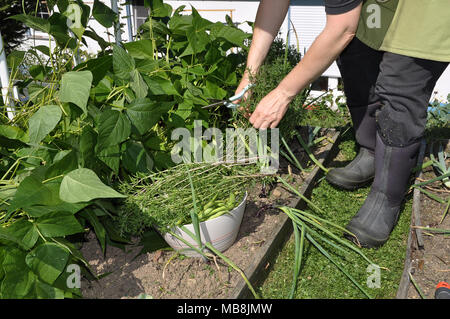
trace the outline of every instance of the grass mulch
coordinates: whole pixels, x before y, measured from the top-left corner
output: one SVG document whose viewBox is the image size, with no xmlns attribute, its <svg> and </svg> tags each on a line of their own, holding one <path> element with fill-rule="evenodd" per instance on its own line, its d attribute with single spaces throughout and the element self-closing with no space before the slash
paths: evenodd
<svg viewBox="0 0 450 319">
<path fill-rule="evenodd" d="M 368 263 L 355 253 L 343 254 L 324 243 L 324 246 L 368 292 L 374 298 L 395 298 L 398 287 L 403 270 L 412 204 L 412 196 L 408 194 L 398 222 L 387 243 L 379 249 L 364 249 L 363 251 L 369 259 L 379 266 L 388 268 L 388 270 L 381 269 L 380 288 L 369 288 L 366 283 L 373 272 L 368 272 Z M 305 250 L 295 298 L 326 298 L 367 298 L 364 294 L 333 264 L 312 245 L 305 240 Z M 322 178 L 314 189 L 311 198 L 312 202 L 324 211 L 324 215 L 320 216 L 340 225 L 345 226 L 361 207 L 371 187 L 367 187 L 354 191 L 338 190 Z M 293 272 L 295 244 L 292 235 L 273 263 L 271 272 L 265 281 L 259 288 L 260 295 L 264 298 L 287 298 L 291 288 Z M 335 167 L 344 166 L 357 155 L 357 151 L 351 130 L 343 135 L 342 143 L 339 145 L 340 151 L 334 162 L 329 165 Z"/>
</svg>

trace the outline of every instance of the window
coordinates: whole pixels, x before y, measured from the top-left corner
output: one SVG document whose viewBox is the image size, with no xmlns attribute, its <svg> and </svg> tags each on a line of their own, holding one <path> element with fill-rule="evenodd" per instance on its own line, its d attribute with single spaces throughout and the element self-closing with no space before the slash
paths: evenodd
<svg viewBox="0 0 450 319">
<path fill-rule="evenodd" d="M 133 7 L 133 11 L 134 21 L 133 20 L 136 32 L 140 26 L 145 22 L 149 15 L 149 9 L 144 7 L 144 1 L 142 0 L 132 0 L 131 2 Z"/>
<path fill-rule="evenodd" d="M 40 1 L 38 6 L 37 13 L 37 17 L 44 19 L 48 19 L 50 15 L 49 12 L 46 1 Z"/>
</svg>

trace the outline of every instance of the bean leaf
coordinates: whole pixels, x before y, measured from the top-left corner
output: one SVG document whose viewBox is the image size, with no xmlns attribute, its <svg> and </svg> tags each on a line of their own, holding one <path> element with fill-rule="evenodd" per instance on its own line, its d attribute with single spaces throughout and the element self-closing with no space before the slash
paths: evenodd
<svg viewBox="0 0 450 319">
<path fill-rule="evenodd" d="M 29 120 L 29 142 L 32 144 L 38 144 L 48 134 L 56 127 L 61 118 L 62 112 L 59 106 L 55 105 L 47 105 L 41 107 Z"/>
<path fill-rule="evenodd" d="M 116 145 L 122 142 L 130 136 L 131 130 L 131 124 L 129 120 L 125 115 L 120 112 L 112 110 L 108 110 L 103 112 L 100 118 L 100 122 L 98 130 L 99 131 L 98 138 L 98 147 L 100 151 L 111 146 Z"/>
<path fill-rule="evenodd" d="M 60 198 L 65 201 L 71 203 L 86 202 L 98 198 L 122 198 L 126 197 L 104 184 L 92 170 L 84 168 L 80 168 L 69 173 L 63 178 L 60 189 Z"/>
<path fill-rule="evenodd" d="M 107 6 L 103 3 L 101 1 L 95 0 L 94 3 L 92 11 L 94 18 L 103 26 L 107 28 L 108 28 L 112 27 L 114 22 L 117 20 L 117 16 L 115 12 L 109 7 Z"/>
<path fill-rule="evenodd" d="M 78 233 L 83 232 L 83 228 L 71 212 L 53 212 L 45 215 L 37 219 L 36 224 L 39 230 L 43 236 L 50 237 L 60 237 L 74 234 Z"/>
<path fill-rule="evenodd" d="M 41 279 L 45 282 L 52 285 L 55 281 L 64 270 L 68 260 L 69 256 L 69 252 L 58 245 L 54 243 L 44 243 L 34 248 L 31 252 L 27 254 L 25 261 L 29 268 Z"/>
<path fill-rule="evenodd" d="M 135 69 L 135 61 L 124 49 L 117 45 L 113 45 L 113 67 L 115 75 L 121 79 L 128 80 L 130 77 L 131 72 Z"/>
<path fill-rule="evenodd" d="M 154 102 L 149 99 L 145 98 L 143 99 L 137 99 L 130 104 L 126 111 L 133 124 L 137 129 L 141 135 L 145 134 L 147 130 L 151 128 L 160 120 L 161 116 L 169 111 L 174 104 L 171 102 Z"/>
<path fill-rule="evenodd" d="M 86 108 L 89 97 L 91 86 L 93 80 L 93 76 L 91 71 L 72 71 L 66 73 L 62 76 L 61 85 L 61 89 L 59 93 L 59 97 L 62 102 L 69 102 L 73 103 L 82 109 L 84 113 L 87 113 L 87 108 Z"/>
</svg>

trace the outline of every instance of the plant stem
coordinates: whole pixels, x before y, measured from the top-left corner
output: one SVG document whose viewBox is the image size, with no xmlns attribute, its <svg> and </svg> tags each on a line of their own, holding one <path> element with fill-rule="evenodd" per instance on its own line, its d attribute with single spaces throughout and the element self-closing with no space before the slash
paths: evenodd
<svg viewBox="0 0 450 319">
<path fill-rule="evenodd" d="M 411 273 L 409 271 L 409 275 L 410 279 L 414 286 L 417 291 L 422 299 L 426 299 L 426 298 L 423 292 L 416 282 Z"/>
<path fill-rule="evenodd" d="M 298 133 L 296 131 L 296 136 L 298 140 L 307 153 L 311 160 L 320 168 L 327 174 L 329 170 L 324 167 L 316 158 L 310 150 L 309 148 Z"/>
</svg>

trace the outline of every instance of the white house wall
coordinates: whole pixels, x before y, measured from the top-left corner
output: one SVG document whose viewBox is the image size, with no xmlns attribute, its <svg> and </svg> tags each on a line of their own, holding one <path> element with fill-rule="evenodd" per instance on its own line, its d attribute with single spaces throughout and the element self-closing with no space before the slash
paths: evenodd
<svg viewBox="0 0 450 319">
<path fill-rule="evenodd" d="M 298 42 L 299 48 L 302 53 L 306 52 L 319 34 L 321 33 L 325 26 L 326 22 L 326 15 L 322 0 L 298 0 L 296 1 L 291 1 L 290 19 L 292 20 L 291 28 L 295 29 L 295 32 L 291 32 L 290 45 L 294 45 L 297 46 L 297 40 Z M 323 76 L 332 77 L 340 77 L 340 73 L 336 64 L 337 63 L 333 63 L 328 70 L 324 72 Z"/>
<path fill-rule="evenodd" d="M 447 67 L 446 71 L 444 73 L 438 81 L 434 90 L 436 92 L 434 97 L 438 100 L 442 102 L 446 102 L 447 101 L 447 97 L 450 93 L 450 67 Z"/>
<path fill-rule="evenodd" d="M 232 17 L 233 22 L 241 24 L 239 26 L 243 31 L 250 32 L 253 30 L 249 27 L 246 21 L 254 22 L 259 4 L 259 1 L 176 1 L 172 1 L 164 1 L 173 7 L 176 8 L 182 5 L 186 6 L 185 10 L 190 10 L 191 5 L 206 19 L 216 22 L 225 22 L 226 15 Z M 284 39 L 286 37 L 287 20 L 286 18 L 280 29 L 281 35 Z"/>
</svg>

